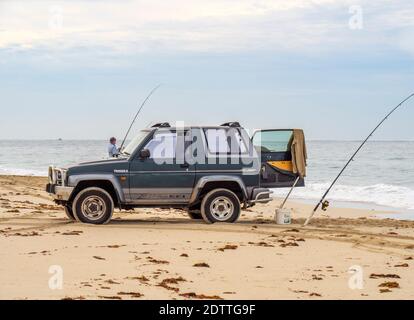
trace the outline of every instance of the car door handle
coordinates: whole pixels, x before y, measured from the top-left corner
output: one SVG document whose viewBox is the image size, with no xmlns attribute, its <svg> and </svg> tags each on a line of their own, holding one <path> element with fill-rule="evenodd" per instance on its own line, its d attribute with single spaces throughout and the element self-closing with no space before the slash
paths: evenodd
<svg viewBox="0 0 414 320">
<path fill-rule="evenodd" d="M 185 164 L 180 164 L 180 167 L 183 168 L 189 168 L 189 164 L 187 163 L 183 163 Z"/>
</svg>

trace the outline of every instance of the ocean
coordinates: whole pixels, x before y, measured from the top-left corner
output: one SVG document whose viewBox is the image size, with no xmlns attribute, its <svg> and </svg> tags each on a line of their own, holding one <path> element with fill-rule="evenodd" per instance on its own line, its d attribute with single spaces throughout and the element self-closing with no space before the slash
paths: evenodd
<svg viewBox="0 0 414 320">
<path fill-rule="evenodd" d="M 394 208 L 409 212 L 414 212 L 414 142 L 398 141 L 370 141 L 366 145 L 344 173 L 328 198 L 332 201 L 339 203 L 348 203 L 356 206 L 363 205 L 368 208 Z M 106 158 L 107 141 L 20 141 L 7 140 L 0 142 L 0 174 L 5 174 L 47 176 L 48 165 L 65 166 L 86 161 Z M 335 176 L 341 169 L 361 142 L 355 141 L 308 141 L 308 175 L 305 188 L 298 188 L 292 193 L 292 198 L 315 202 L 319 199 Z M 287 189 L 276 189 L 274 195 L 281 196 L 286 195 Z"/>
</svg>

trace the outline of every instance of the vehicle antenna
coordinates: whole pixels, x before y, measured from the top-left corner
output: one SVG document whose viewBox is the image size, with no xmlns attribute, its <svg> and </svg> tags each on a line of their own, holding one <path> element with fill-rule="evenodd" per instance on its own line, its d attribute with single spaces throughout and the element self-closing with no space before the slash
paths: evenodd
<svg viewBox="0 0 414 320">
<path fill-rule="evenodd" d="M 122 149 L 129 134 L 138 116 L 142 110 L 146 103 L 153 94 L 161 85 L 161 83 L 151 90 L 151 91 L 142 103 L 131 124 L 127 132 L 119 150 L 122 151 Z"/>
<path fill-rule="evenodd" d="M 322 209 L 326 210 L 330 203 L 325 200 L 327 196 L 335 184 L 343 173 L 353 160 L 354 158 L 366 143 L 383 123 L 387 120 L 390 115 L 392 114 L 407 101 L 413 97 L 414 93 L 406 98 L 390 111 L 379 123 L 362 143 L 358 148 L 339 173 L 320 200 L 313 210 L 311 214 L 307 219 L 304 224 L 304 226 L 307 226 L 320 206 L 322 205 Z"/>
</svg>

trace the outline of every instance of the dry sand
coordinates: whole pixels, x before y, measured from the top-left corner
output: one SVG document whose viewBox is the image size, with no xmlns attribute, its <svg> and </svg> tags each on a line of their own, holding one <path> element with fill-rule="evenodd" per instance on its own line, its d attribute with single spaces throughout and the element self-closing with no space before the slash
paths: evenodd
<svg viewBox="0 0 414 320">
<path fill-rule="evenodd" d="M 332 208 L 322 216 L 320 213 L 310 226 L 304 229 L 300 225 L 310 210 L 310 206 L 291 202 L 287 204 L 294 211 L 294 223 L 289 226 L 278 226 L 273 223 L 274 210 L 279 201 L 245 210 L 239 223 L 207 225 L 202 222 L 190 220 L 182 210 L 138 209 L 133 212 L 117 212 L 110 224 L 103 226 L 85 225 L 68 221 L 61 207 L 55 206 L 43 189 L 46 182 L 46 178 L 0 176 L 0 299 L 256 299 L 414 299 L 414 249 L 413 222 L 376 218 L 376 211 Z M 60 266 L 63 271 L 63 290 L 49 289 L 50 266 Z M 349 289 L 350 277 L 349 269 L 356 265 L 363 273 L 363 289 Z"/>
</svg>

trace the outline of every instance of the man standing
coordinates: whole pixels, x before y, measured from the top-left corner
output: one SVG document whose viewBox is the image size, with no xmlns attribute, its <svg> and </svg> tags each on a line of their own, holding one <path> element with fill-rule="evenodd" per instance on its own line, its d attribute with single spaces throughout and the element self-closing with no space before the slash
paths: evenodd
<svg viewBox="0 0 414 320">
<path fill-rule="evenodd" d="M 111 137 L 109 142 L 110 142 L 108 146 L 108 153 L 110 158 L 116 157 L 120 154 L 117 146 L 116 145 L 117 140 L 116 139 L 115 137 Z"/>
</svg>

